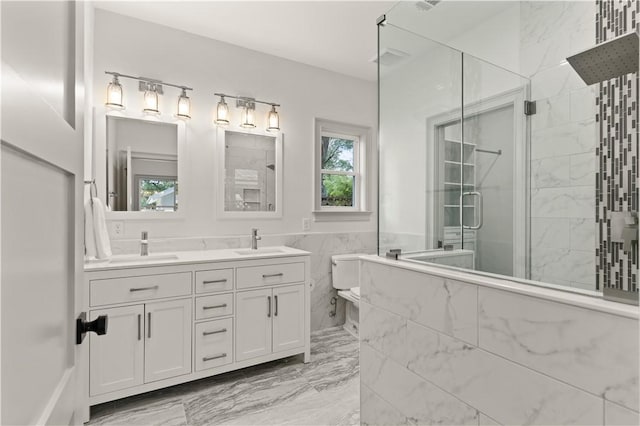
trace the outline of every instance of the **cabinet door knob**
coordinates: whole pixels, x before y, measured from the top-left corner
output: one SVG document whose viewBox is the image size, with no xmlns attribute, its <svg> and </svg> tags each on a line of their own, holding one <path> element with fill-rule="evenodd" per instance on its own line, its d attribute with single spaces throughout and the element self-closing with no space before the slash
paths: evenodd
<svg viewBox="0 0 640 426">
<path fill-rule="evenodd" d="M 151 312 L 149 312 L 148 315 L 148 336 L 147 336 L 150 340 L 151 336 Z"/>
<path fill-rule="evenodd" d="M 268 308 L 267 317 L 271 318 L 271 296 L 267 296 L 267 304 Z"/>
<path fill-rule="evenodd" d="M 275 307 L 274 316 L 277 316 L 278 314 L 278 296 L 276 295 L 275 294 L 274 299 Z"/>
</svg>

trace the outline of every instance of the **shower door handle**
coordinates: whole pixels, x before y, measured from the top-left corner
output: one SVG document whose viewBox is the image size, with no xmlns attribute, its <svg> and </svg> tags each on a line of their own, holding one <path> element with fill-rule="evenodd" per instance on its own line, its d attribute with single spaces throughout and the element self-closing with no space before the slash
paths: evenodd
<svg viewBox="0 0 640 426">
<path fill-rule="evenodd" d="M 483 225 L 483 197 L 481 193 L 482 192 L 475 191 L 471 192 L 463 192 L 460 197 L 460 223 L 463 229 L 479 230 Z M 478 220 L 477 224 L 471 226 L 463 225 L 464 197 L 468 195 L 477 197 L 479 201 L 478 206 Z"/>
</svg>

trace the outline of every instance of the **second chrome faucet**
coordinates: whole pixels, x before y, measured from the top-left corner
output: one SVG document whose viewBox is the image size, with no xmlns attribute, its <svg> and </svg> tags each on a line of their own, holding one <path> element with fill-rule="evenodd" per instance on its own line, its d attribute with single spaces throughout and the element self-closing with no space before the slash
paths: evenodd
<svg viewBox="0 0 640 426">
<path fill-rule="evenodd" d="M 140 256 L 147 256 L 149 255 L 148 246 L 148 232 L 146 231 L 142 231 L 141 235 L 140 248 Z"/>
<path fill-rule="evenodd" d="M 261 240 L 261 238 L 262 237 L 258 236 L 258 229 L 256 228 L 252 228 L 251 231 L 251 249 L 253 250 L 257 250 L 257 244 L 258 240 Z"/>
</svg>

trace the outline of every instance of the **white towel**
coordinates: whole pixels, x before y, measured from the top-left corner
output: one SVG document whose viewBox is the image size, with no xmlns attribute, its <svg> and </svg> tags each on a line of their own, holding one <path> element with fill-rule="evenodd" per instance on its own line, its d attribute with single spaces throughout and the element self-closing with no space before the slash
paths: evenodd
<svg viewBox="0 0 640 426">
<path fill-rule="evenodd" d="M 105 209 L 103 204 L 97 197 L 92 200 L 88 200 L 85 205 L 85 254 L 87 258 L 105 259 L 111 257 L 112 253 L 106 224 Z"/>
</svg>

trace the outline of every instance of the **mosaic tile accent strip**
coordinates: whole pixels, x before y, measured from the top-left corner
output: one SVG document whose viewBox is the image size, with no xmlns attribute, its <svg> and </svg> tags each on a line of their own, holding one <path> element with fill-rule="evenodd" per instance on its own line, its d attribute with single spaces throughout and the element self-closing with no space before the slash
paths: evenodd
<svg viewBox="0 0 640 426">
<path fill-rule="evenodd" d="M 601 289 L 606 287 L 625 291 L 638 292 L 638 244 L 634 245 L 632 252 L 625 252 L 621 243 L 611 242 L 611 230 L 610 211 L 638 211 L 639 97 L 638 73 L 636 72 L 599 83 L 599 94 L 596 99 L 598 109 L 596 120 L 599 130 L 599 145 L 596 151 L 599 163 L 599 169 L 596 175 L 596 219 L 599 237 L 596 253 L 596 288 Z M 596 0 L 596 44 L 601 43 L 634 30 L 640 30 L 640 0 Z"/>
</svg>

